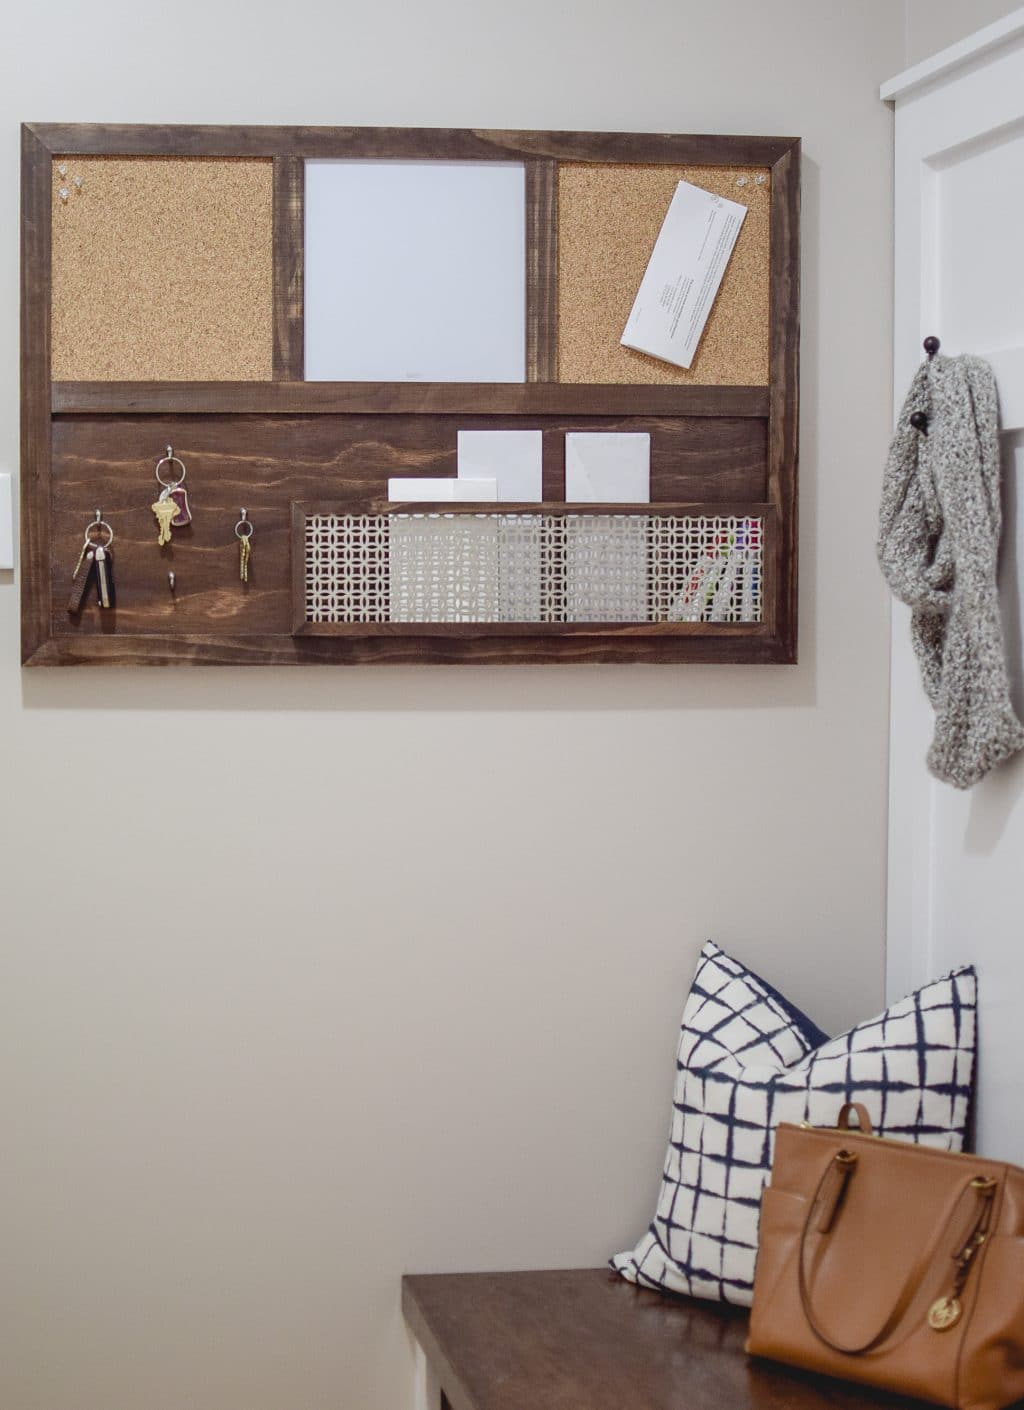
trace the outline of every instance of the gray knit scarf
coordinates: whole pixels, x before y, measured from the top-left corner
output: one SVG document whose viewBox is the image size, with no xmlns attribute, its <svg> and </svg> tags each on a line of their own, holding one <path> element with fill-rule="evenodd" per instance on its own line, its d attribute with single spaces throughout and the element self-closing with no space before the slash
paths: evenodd
<svg viewBox="0 0 1024 1410">
<path fill-rule="evenodd" d="M 878 545 L 879 563 L 895 595 L 912 608 L 912 638 L 926 690 L 936 712 L 935 734 L 927 758 L 928 768 L 938 778 L 965 789 L 1024 746 L 1024 731 L 1010 701 L 996 584 L 1001 518 L 997 393 L 992 369 L 980 358 L 935 356 L 918 369 L 900 415 L 884 474 Z M 928 414 L 927 435 L 911 427 L 908 417 L 917 410 Z"/>
</svg>

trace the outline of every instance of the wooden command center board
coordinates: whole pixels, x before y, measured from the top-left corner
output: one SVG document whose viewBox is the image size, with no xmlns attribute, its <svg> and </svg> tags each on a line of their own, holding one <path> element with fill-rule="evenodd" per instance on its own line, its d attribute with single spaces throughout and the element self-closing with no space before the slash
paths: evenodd
<svg viewBox="0 0 1024 1410">
<path fill-rule="evenodd" d="M 32 125 L 22 128 L 22 637 L 26 664 L 285 664 L 375 662 L 791 662 L 796 659 L 799 195 L 799 142 L 796 138 L 335 128 Z M 431 163 L 517 163 L 523 168 L 525 342 L 522 381 L 305 381 L 306 161 L 347 160 Z M 742 202 L 749 210 L 692 367 L 687 371 L 619 346 L 619 338 L 678 180 Z M 487 607 L 489 620 L 401 620 L 394 578 L 407 533 L 440 525 L 446 534 L 479 528 L 502 597 L 510 562 L 530 567 L 518 607 Z M 543 503 L 455 505 L 387 502 L 387 478 L 455 475 L 457 432 L 489 429 L 542 431 Z M 566 504 L 565 432 L 638 430 L 650 434 L 650 503 Z M 99 508 L 114 532 L 116 607 L 68 614 L 68 590 L 86 526 Z M 736 571 L 732 607 L 694 621 L 670 618 L 684 575 L 737 544 L 756 567 Z M 161 549 L 152 510 L 155 464 L 169 444 L 187 465 L 193 522 Z M 587 586 L 594 562 L 615 595 L 620 540 L 644 575 L 638 610 L 595 621 Z M 311 545 L 325 523 L 342 549 L 330 572 L 358 568 L 360 583 L 330 583 L 331 611 L 315 610 Z M 241 583 L 234 527 L 243 506 L 253 526 L 251 576 Z"/>
</svg>

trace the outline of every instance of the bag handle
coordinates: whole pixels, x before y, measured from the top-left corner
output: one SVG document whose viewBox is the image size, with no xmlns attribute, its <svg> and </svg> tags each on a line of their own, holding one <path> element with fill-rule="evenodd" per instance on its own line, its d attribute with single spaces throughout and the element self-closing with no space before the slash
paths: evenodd
<svg viewBox="0 0 1024 1410">
<path fill-rule="evenodd" d="M 851 1111 L 856 1112 L 859 1124 L 859 1133 L 866 1135 L 874 1135 L 871 1119 L 866 1106 L 862 1102 L 848 1101 L 842 1106 L 837 1123 L 837 1128 L 844 1131 L 850 1130 L 849 1119 Z"/>
<path fill-rule="evenodd" d="M 958 1193 L 940 1226 L 940 1232 L 918 1257 L 893 1306 L 878 1332 L 858 1345 L 842 1343 L 825 1331 L 813 1306 L 808 1267 L 807 1245 L 813 1219 L 817 1213 L 817 1232 L 826 1236 L 831 1230 L 848 1182 L 856 1171 L 858 1156 L 842 1149 L 833 1156 L 820 1179 L 804 1223 L 799 1250 L 799 1290 L 804 1313 L 811 1328 L 819 1339 L 833 1350 L 846 1355 L 860 1355 L 874 1348 L 887 1337 L 903 1317 L 918 1290 L 923 1277 L 949 1232 L 950 1227 L 968 1192 L 974 1190 L 980 1200 L 977 1217 L 960 1250 L 951 1256 L 958 1266 L 956 1293 L 961 1289 L 970 1264 L 986 1234 L 991 1215 L 996 1181 L 978 1177 L 970 1180 Z"/>
</svg>

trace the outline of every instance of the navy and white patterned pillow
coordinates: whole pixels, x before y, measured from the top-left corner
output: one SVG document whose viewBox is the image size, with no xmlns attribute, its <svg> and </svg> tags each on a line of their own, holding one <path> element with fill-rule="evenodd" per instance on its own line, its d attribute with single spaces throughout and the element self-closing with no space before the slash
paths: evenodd
<svg viewBox="0 0 1024 1410">
<path fill-rule="evenodd" d="M 747 1306 L 751 1305 L 761 1196 L 771 1167 L 775 1128 L 780 1121 L 834 1126 L 844 1101 L 863 1102 L 877 1134 L 960 1151 L 965 1140 L 974 1071 L 976 1023 L 976 977 L 968 966 L 928 985 L 876 1017 L 831 1040 L 757 975 L 709 942 L 703 948 L 681 1027 L 671 1133 L 655 1219 L 633 1252 L 614 1256 L 610 1265 L 629 1280 L 644 1286 Z"/>
</svg>

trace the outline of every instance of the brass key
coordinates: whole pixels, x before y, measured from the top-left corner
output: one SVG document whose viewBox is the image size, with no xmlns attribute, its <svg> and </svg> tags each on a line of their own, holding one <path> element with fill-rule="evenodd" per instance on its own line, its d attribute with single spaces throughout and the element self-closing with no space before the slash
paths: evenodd
<svg viewBox="0 0 1024 1410">
<path fill-rule="evenodd" d="M 158 545 L 163 546 L 171 541 L 171 524 L 180 511 L 178 505 L 170 498 L 160 498 L 150 506 L 159 527 Z"/>
</svg>

